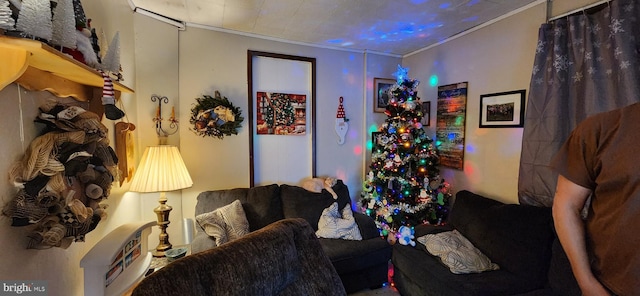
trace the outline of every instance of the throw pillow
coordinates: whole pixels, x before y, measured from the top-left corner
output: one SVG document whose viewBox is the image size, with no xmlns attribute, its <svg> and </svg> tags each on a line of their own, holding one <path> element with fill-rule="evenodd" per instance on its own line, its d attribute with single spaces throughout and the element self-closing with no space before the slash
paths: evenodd
<svg viewBox="0 0 640 296">
<path fill-rule="evenodd" d="M 318 222 L 318 229 L 316 232 L 316 236 L 324 238 L 344 239 L 351 240 L 362 240 L 362 236 L 353 216 L 353 214 L 349 206 L 345 206 L 342 211 L 342 216 L 338 210 L 338 203 L 336 201 L 323 211 Z"/>
<path fill-rule="evenodd" d="M 213 211 L 196 216 L 196 220 L 202 227 L 207 234 L 215 239 L 216 246 L 218 246 L 229 241 L 236 239 L 249 233 L 249 225 L 247 221 L 246 216 L 241 203 L 239 200 L 236 200 L 230 204 L 217 209 Z"/>
<path fill-rule="evenodd" d="M 456 230 L 433 234 L 429 234 L 416 239 L 425 246 L 428 252 L 440 258 L 441 262 L 449 268 L 452 273 L 457 274 L 477 273 L 490 270 L 495 270 L 500 269 L 498 265 L 494 263 L 461 234 Z"/>
</svg>

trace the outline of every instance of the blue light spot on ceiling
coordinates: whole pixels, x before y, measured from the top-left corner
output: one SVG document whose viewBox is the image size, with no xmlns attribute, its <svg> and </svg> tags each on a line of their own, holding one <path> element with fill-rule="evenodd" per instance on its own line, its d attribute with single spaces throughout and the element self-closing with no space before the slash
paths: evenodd
<svg viewBox="0 0 640 296">
<path fill-rule="evenodd" d="M 481 1 L 479 0 L 474 0 L 470 1 L 468 4 L 467 2 L 467 6 L 472 6 L 477 4 Z"/>
<path fill-rule="evenodd" d="M 462 20 L 464 22 L 473 22 L 478 20 L 478 16 L 471 16 L 473 17 L 469 17 Z"/>
<path fill-rule="evenodd" d="M 329 43 L 338 44 L 345 42 L 343 40 L 339 39 L 331 39 L 326 41 Z"/>
<path fill-rule="evenodd" d="M 452 5 L 449 3 L 444 3 L 440 4 L 439 8 L 442 9 L 446 9 L 450 7 Z"/>
<path fill-rule="evenodd" d="M 444 26 L 444 24 L 443 23 L 435 22 L 430 22 L 432 23 L 425 24 L 423 27 L 427 29 L 439 28 Z"/>
<path fill-rule="evenodd" d="M 428 0 L 411 0 L 411 3 L 414 4 L 418 5 L 422 4 L 426 2 L 428 2 Z"/>
<path fill-rule="evenodd" d="M 403 33 L 408 34 L 413 34 L 414 32 L 414 31 L 413 27 L 409 26 L 408 26 L 406 27 L 405 27 L 399 30 Z"/>
</svg>

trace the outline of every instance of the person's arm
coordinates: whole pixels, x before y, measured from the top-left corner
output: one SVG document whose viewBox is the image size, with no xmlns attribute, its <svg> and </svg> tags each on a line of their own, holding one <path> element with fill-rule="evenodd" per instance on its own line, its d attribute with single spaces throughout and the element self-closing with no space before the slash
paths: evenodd
<svg viewBox="0 0 640 296">
<path fill-rule="evenodd" d="M 558 237 L 563 248 L 566 253 L 572 268 L 572 270 L 583 295 L 610 295 L 600 282 L 596 279 L 591 270 L 587 253 L 585 239 L 585 228 L 584 223 L 581 217 L 581 212 L 587 200 L 591 193 L 590 189 L 583 187 L 572 182 L 561 175 L 559 175 L 552 209 L 555 227 Z"/>
</svg>

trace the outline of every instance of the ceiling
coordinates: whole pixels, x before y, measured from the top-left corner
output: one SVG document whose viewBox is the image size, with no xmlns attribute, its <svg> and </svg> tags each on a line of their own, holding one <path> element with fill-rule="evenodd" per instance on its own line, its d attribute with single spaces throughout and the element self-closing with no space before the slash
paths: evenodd
<svg viewBox="0 0 640 296">
<path fill-rule="evenodd" d="M 218 30 L 258 37 L 331 48 L 382 53 L 403 56 L 437 43 L 455 35 L 519 9 L 538 0 L 129 0 L 133 6 L 189 25 L 196 24 Z"/>
</svg>

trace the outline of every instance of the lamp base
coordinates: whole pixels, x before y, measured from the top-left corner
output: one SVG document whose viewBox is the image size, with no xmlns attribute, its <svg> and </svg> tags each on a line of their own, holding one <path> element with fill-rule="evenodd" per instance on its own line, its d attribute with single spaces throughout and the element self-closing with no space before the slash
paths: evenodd
<svg viewBox="0 0 640 296">
<path fill-rule="evenodd" d="M 172 207 L 166 204 L 167 200 L 165 192 L 161 192 L 159 200 L 160 205 L 153 210 L 157 216 L 157 224 L 160 229 L 159 239 L 159 243 L 155 250 L 151 253 L 155 257 L 165 257 L 165 252 L 173 247 L 169 240 L 169 236 L 166 229 L 170 223 L 169 219 L 169 215 L 172 209 Z"/>
</svg>

